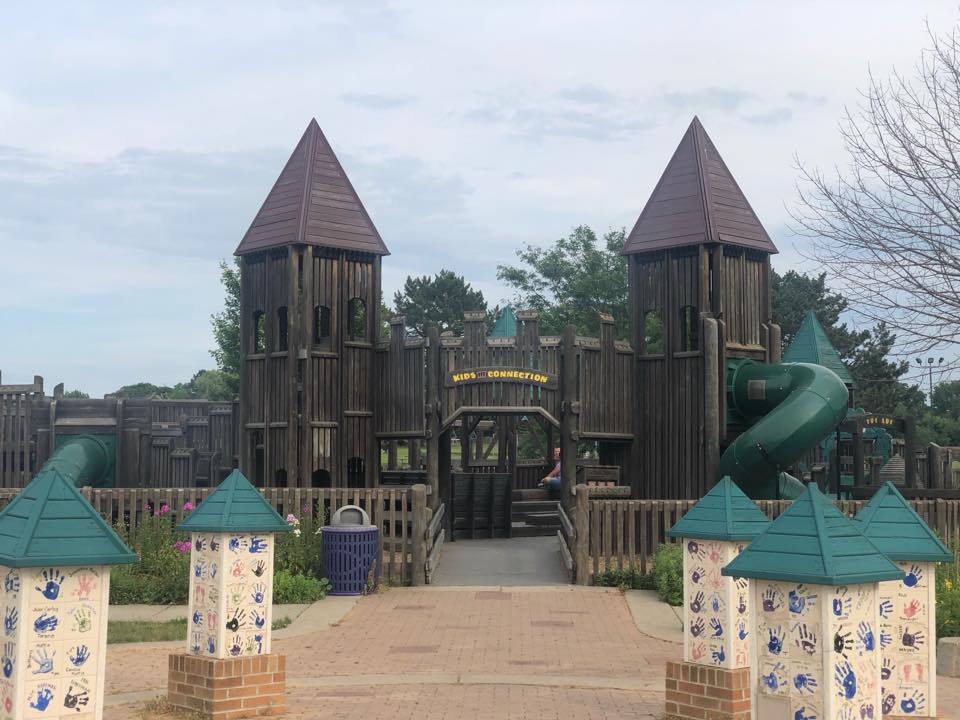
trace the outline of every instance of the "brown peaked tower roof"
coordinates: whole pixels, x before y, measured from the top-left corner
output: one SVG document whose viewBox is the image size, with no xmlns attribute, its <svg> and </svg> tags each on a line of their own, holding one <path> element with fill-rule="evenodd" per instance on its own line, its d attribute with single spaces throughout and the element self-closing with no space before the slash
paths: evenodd
<svg viewBox="0 0 960 720">
<path fill-rule="evenodd" d="M 301 139 L 235 252 L 239 255 L 292 244 L 302 244 L 342 249 L 388 256 L 388 250 L 316 120 L 312 119 Z"/>
<path fill-rule="evenodd" d="M 771 253 L 778 251 L 698 119 L 694 117 L 626 241 L 622 253 L 629 254 L 681 246 L 711 243 L 726 243 Z"/>
</svg>

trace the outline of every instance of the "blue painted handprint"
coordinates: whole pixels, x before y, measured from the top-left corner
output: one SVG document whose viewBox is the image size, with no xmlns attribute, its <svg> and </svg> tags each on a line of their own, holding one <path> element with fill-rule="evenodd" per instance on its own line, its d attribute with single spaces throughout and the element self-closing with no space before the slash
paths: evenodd
<svg viewBox="0 0 960 720">
<path fill-rule="evenodd" d="M 722 624 L 718 618 L 714 618 L 710 620 L 710 625 L 713 631 L 713 637 L 723 637 L 723 628 Z"/>
<path fill-rule="evenodd" d="M 257 611 L 253 611 L 251 616 L 255 626 L 258 629 L 262 629 L 265 625 L 265 617 L 261 617 Z M 698 619 L 699 629 L 695 631 L 696 624 L 691 627 L 691 634 L 695 636 L 695 637 L 699 635 L 703 632 L 703 619 Z"/>
<path fill-rule="evenodd" d="M 807 707 L 801 707 L 795 711 L 793 718 L 795 720 L 818 720 L 818 717 L 815 713 L 815 711 L 811 710 L 811 714 L 807 714 Z"/>
<path fill-rule="evenodd" d="M 262 634 L 254 635 L 254 641 L 257 645 L 257 655 L 262 654 L 263 650 L 263 641 L 264 637 Z"/>
<path fill-rule="evenodd" d="M 266 551 L 268 547 L 265 539 L 256 537 L 252 537 L 250 542 L 249 549 L 250 554 L 256 554 L 261 553 Z"/>
<path fill-rule="evenodd" d="M 43 587 L 37 586 L 34 588 L 38 591 L 48 600 L 56 600 L 59 596 L 60 590 L 64 577 L 59 570 L 51 569 L 42 571 L 42 578 L 41 582 L 44 583 Z"/>
<path fill-rule="evenodd" d="M 13 665 L 15 658 L 15 645 L 10 642 L 4 643 L 4 654 L 2 660 L 2 668 L 3 676 L 8 679 L 12 676 L 13 670 Z"/>
<path fill-rule="evenodd" d="M 59 618 L 54 615 L 48 615 L 44 613 L 39 616 L 34 622 L 34 628 L 35 632 L 40 633 L 53 632 L 57 627 L 59 623 Z"/>
<path fill-rule="evenodd" d="M 790 613 L 797 614 L 802 614 L 810 603 L 815 599 L 815 595 L 808 593 L 807 589 L 803 584 L 799 584 L 796 589 L 788 591 L 788 608 Z"/>
<path fill-rule="evenodd" d="M 5 576 L 4 581 L 4 591 L 7 593 L 15 593 L 19 592 L 21 586 L 20 577 L 18 571 L 12 568 Z"/>
<path fill-rule="evenodd" d="M 251 596 L 254 603 L 259 604 L 263 604 L 265 597 L 265 592 L 266 588 L 264 584 L 259 583 L 253 586 Z"/>
<path fill-rule="evenodd" d="M 893 609 L 893 603 L 889 600 L 883 600 L 880 604 L 879 608 L 879 612 L 882 619 L 886 619 Z"/>
<path fill-rule="evenodd" d="M 771 654 L 777 655 L 781 654 L 784 636 L 784 632 L 781 627 L 778 626 L 774 628 L 769 628 L 768 632 L 769 636 L 767 644 L 767 648 Z"/>
<path fill-rule="evenodd" d="M 40 647 L 34 651 L 29 660 L 37 666 L 32 672 L 34 675 L 41 674 L 50 674 L 53 670 L 53 657 L 56 653 L 54 652 L 52 656 L 45 647 Z"/>
<path fill-rule="evenodd" d="M 42 712 L 46 711 L 53 697 L 52 689 L 48 687 L 44 687 L 37 690 L 36 699 L 30 702 L 30 707 Z"/>
<path fill-rule="evenodd" d="M 839 687 L 838 695 L 848 700 L 852 699 L 856 696 L 857 690 L 857 680 L 853 669 L 849 662 L 844 662 L 835 666 L 835 677 Z"/>
<path fill-rule="evenodd" d="M 13 636 L 16 632 L 18 621 L 18 611 L 14 608 L 7 608 L 4 618 L 4 632 L 6 636 Z"/>
<path fill-rule="evenodd" d="M 89 648 L 85 645 L 80 645 L 70 649 L 69 654 L 69 662 L 75 667 L 81 667 L 86 663 L 89 658 L 90 654 Z"/>
<path fill-rule="evenodd" d="M 907 715 L 913 714 L 919 711 L 923 711 L 925 707 L 925 696 L 923 692 L 915 689 L 910 695 L 904 695 L 900 702 L 900 708 L 903 713 Z"/>
<path fill-rule="evenodd" d="M 870 625 L 864 621 L 860 621 L 858 628 L 858 639 L 864 651 L 869 652 L 875 650 L 875 639 L 873 631 Z"/>
<path fill-rule="evenodd" d="M 837 594 L 832 598 L 831 605 L 831 609 L 834 616 L 839 617 L 846 616 L 850 611 L 852 601 L 848 594 L 847 588 L 843 587 L 837 591 Z"/>
<path fill-rule="evenodd" d="M 241 547 L 241 542 L 240 538 L 236 537 L 232 537 L 228 542 L 228 549 L 232 552 L 236 553 L 240 551 Z"/>
<path fill-rule="evenodd" d="M 903 584 L 908 587 L 916 587 L 923 577 L 922 569 L 917 565 L 912 565 L 909 571 L 905 576 L 903 580 Z"/>
<path fill-rule="evenodd" d="M 722 664 L 725 660 L 725 654 L 724 650 L 721 645 L 717 650 L 714 650 L 711 654 L 713 660 L 717 665 Z"/>
<path fill-rule="evenodd" d="M 203 578 L 206 567 L 206 562 L 201 559 L 195 564 L 194 569 L 194 576 L 197 578 Z"/>
<path fill-rule="evenodd" d="M 744 640 L 748 636 L 748 632 L 745 622 L 741 621 L 738 625 L 738 630 L 737 635 L 740 640 Z"/>
<path fill-rule="evenodd" d="M 784 684 L 784 680 L 782 674 L 784 667 L 782 663 L 777 663 L 771 668 L 770 672 L 761 675 L 761 680 L 766 688 L 775 691 Z"/>
<path fill-rule="evenodd" d="M 192 623 L 195 625 L 201 625 L 203 617 L 201 611 L 195 611 L 192 616 Z"/>
<path fill-rule="evenodd" d="M 805 673 L 798 673 L 793 679 L 794 687 L 801 692 L 805 691 L 813 694 L 818 685 L 818 682 L 813 674 Z"/>
<path fill-rule="evenodd" d="M 209 654 L 215 654 L 216 650 L 215 637 L 209 635 L 207 645 L 207 649 Z"/>
</svg>

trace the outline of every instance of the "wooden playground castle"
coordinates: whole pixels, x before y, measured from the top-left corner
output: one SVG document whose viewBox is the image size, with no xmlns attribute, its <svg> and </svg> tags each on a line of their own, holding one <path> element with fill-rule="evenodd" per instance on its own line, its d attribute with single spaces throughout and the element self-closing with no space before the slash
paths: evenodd
<svg viewBox="0 0 960 720">
<path fill-rule="evenodd" d="M 380 336 L 381 262 L 390 252 L 315 120 L 310 124 L 236 250 L 241 262 L 241 390 L 237 402 L 64 398 L 61 385 L 48 397 L 39 378 L 29 385 L 0 385 L 0 487 L 23 487 L 58 445 L 78 434 L 96 435 L 113 454 L 111 471 L 101 485 L 134 488 L 193 488 L 214 486 L 236 466 L 259 486 L 271 488 L 368 488 L 425 483 L 431 508 L 447 502 L 449 530 L 471 537 L 479 521 L 486 535 L 510 535 L 512 500 L 533 486 L 553 465 L 552 447 L 560 446 L 564 507 L 572 513 L 577 482 L 618 485 L 617 497 L 695 500 L 715 484 L 721 450 L 744 429 L 727 409 L 728 363 L 741 358 L 775 364 L 781 357 L 780 330 L 770 319 L 770 256 L 777 250 L 699 120 L 693 119 L 622 249 L 629 269 L 631 341 L 615 338 L 613 318 L 602 316 L 600 338 L 581 337 L 571 325 L 561 336 L 541 336 L 536 312 L 517 312 L 515 336 L 490 336 L 483 313 L 467 313 L 463 336 L 408 336 L 402 317 L 389 319 L 390 334 Z M 517 433 L 533 426 L 543 452 L 534 460 L 517 458 Z M 927 487 L 944 487 L 944 472 L 931 472 Z M 584 442 L 596 449 L 590 460 L 578 456 Z M 406 448 L 408 461 L 401 468 L 397 447 Z"/>
</svg>

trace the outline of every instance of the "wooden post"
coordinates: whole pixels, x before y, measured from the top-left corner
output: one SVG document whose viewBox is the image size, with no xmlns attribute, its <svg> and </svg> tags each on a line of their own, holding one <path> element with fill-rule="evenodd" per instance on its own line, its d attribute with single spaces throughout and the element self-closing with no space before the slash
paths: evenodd
<svg viewBox="0 0 960 720">
<path fill-rule="evenodd" d="M 411 582 L 413 586 L 424 585 L 426 581 L 426 554 L 425 550 L 426 546 L 427 511 L 426 500 L 426 485 L 418 483 L 411 487 L 412 507 L 412 529 L 411 533 L 412 551 L 412 571 Z"/>
<path fill-rule="evenodd" d="M 781 362 L 782 354 L 782 349 L 781 330 L 780 326 L 771 322 L 768 326 L 768 337 L 769 345 L 768 352 L 771 363 L 777 363 Z"/>
<path fill-rule="evenodd" d="M 579 585 L 588 585 L 590 580 L 589 531 L 589 487 L 583 484 L 576 485 L 574 527 L 574 548 L 575 582 Z"/>
<path fill-rule="evenodd" d="M 717 476 L 720 456 L 719 450 L 720 436 L 720 400 L 717 320 L 705 316 L 702 320 L 702 337 L 704 377 L 704 426 L 705 448 L 705 485 L 708 489 L 714 486 L 719 480 Z"/>
<path fill-rule="evenodd" d="M 927 453 L 927 461 L 928 465 L 927 472 L 927 486 L 931 489 L 943 488 L 942 466 L 942 448 L 936 444 L 932 443 L 928 446 Z M 908 459 L 904 457 L 905 468 Z"/>
<path fill-rule="evenodd" d="M 439 330 L 435 325 L 431 325 L 427 330 L 428 343 L 426 361 L 426 408 L 425 428 L 427 437 L 426 470 L 426 479 L 431 489 L 430 506 L 435 510 L 439 507 L 441 500 L 439 489 L 439 464 L 440 422 L 438 410 L 439 398 L 439 377 L 440 349 Z"/>
<path fill-rule="evenodd" d="M 576 397 L 577 372 L 576 367 L 576 330 L 574 325 L 568 324 L 564 329 L 561 346 L 562 354 L 561 398 L 562 402 L 562 412 L 560 437 L 561 459 L 561 504 L 568 513 L 572 508 L 572 490 L 575 484 L 577 453 L 577 444 L 579 440 L 579 429 L 578 425 L 579 403 Z"/>
<path fill-rule="evenodd" d="M 917 463 L 915 441 L 915 420 L 912 416 L 904 418 L 904 433 L 905 437 L 904 454 L 905 480 L 906 487 L 911 488 L 916 488 L 916 465 Z"/>
</svg>

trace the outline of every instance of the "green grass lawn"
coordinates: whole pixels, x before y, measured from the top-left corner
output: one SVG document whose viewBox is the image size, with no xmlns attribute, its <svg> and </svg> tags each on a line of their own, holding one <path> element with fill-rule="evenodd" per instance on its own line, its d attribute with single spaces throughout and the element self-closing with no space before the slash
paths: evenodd
<svg viewBox="0 0 960 720">
<path fill-rule="evenodd" d="M 153 642 L 182 640 L 186 638 L 187 628 L 187 619 L 184 618 L 161 622 L 117 621 L 108 621 L 108 644 L 139 642 Z M 274 619 L 272 626 L 273 630 L 283 629 L 291 624 L 291 619 L 287 617 Z"/>
</svg>

